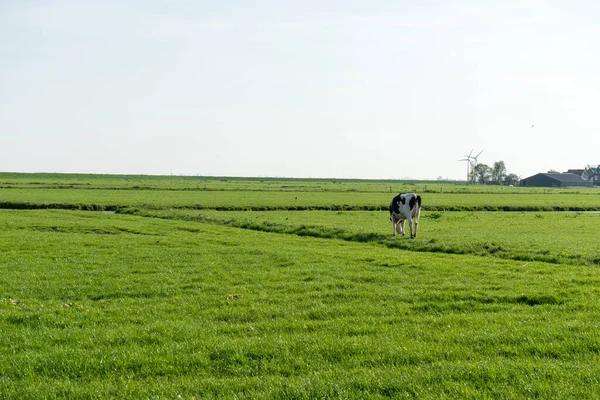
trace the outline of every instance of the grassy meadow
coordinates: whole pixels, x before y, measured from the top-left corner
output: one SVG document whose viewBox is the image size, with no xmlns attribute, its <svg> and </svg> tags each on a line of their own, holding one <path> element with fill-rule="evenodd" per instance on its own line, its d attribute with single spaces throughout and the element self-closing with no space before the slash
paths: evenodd
<svg viewBox="0 0 600 400">
<path fill-rule="evenodd" d="M 330 398 L 596 398 L 600 397 L 600 250 L 596 247 L 600 224 L 600 211 L 600 189 L 528 189 L 461 186 L 457 183 L 77 175 L 0 173 L 0 399 L 119 398 L 266 398 L 297 399 Z M 393 237 L 386 209 L 393 193 L 416 189 L 423 197 L 424 209 L 417 239 Z"/>
</svg>

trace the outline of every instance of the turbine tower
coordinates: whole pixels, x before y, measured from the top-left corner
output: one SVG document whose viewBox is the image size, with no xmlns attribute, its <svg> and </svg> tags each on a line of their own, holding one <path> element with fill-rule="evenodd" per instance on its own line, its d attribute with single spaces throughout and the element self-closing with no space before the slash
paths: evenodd
<svg viewBox="0 0 600 400">
<path fill-rule="evenodd" d="M 481 154 L 483 151 L 482 149 L 476 156 L 472 156 L 473 152 L 473 148 L 470 153 L 467 155 L 465 155 L 466 158 L 458 160 L 459 161 L 467 161 L 467 176 L 466 181 L 469 182 L 470 176 L 470 171 L 479 164 L 477 159 Z"/>
</svg>

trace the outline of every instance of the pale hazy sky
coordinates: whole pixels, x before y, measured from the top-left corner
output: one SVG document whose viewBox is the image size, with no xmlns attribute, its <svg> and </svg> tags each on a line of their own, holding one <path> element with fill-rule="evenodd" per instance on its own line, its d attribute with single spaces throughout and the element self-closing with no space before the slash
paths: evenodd
<svg viewBox="0 0 600 400">
<path fill-rule="evenodd" d="M 440 1 L 366 0 L 362 1 L 168 0 L 0 0 L 0 171 L 251 176 L 364 178 L 465 179 L 466 164 L 458 161 L 474 149 L 482 163 L 504 160 L 509 171 L 524 177 L 551 169 L 562 171 L 600 162 L 600 1 L 530 1 L 522 0 Z"/>
</svg>

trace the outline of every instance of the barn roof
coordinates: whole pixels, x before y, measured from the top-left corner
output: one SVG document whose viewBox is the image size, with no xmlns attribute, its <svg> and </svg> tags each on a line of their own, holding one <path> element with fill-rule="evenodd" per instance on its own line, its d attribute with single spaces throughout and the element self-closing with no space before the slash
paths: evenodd
<svg viewBox="0 0 600 400">
<path fill-rule="evenodd" d="M 540 175 L 544 175 L 556 180 L 563 182 L 585 182 L 585 180 L 580 176 L 573 173 L 543 173 Z"/>
<path fill-rule="evenodd" d="M 581 182 L 586 180 L 584 179 L 578 175 L 577 175 L 570 173 L 565 173 L 561 174 L 557 173 L 547 173 L 546 175 L 553 179 L 555 179 L 562 182 Z"/>
<path fill-rule="evenodd" d="M 565 172 L 566 173 L 571 173 L 575 174 L 579 176 L 582 176 L 585 170 L 583 169 L 570 169 Z"/>
<path fill-rule="evenodd" d="M 584 179 L 576 174 L 570 173 L 559 173 L 549 172 L 547 173 L 540 173 L 521 180 L 521 186 L 540 186 L 553 187 L 560 186 L 558 187 L 581 186 L 593 186 L 593 182 Z"/>
</svg>

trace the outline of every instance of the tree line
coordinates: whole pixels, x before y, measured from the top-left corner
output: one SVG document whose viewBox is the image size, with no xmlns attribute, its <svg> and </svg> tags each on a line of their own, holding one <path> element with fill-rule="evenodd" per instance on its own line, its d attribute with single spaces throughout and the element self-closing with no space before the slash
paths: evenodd
<svg viewBox="0 0 600 400">
<path fill-rule="evenodd" d="M 513 173 L 508 173 L 504 161 L 495 161 L 492 167 L 485 164 L 477 164 L 473 166 L 469 174 L 469 179 L 470 183 L 504 185 L 518 185 L 520 180 L 519 176 Z"/>
<path fill-rule="evenodd" d="M 473 165 L 469 174 L 469 183 L 487 185 L 485 184 L 506 185 L 518 185 L 520 180 L 519 176 L 513 173 L 508 173 L 504 161 L 495 161 L 492 167 L 485 164 L 479 164 Z M 585 166 L 582 176 L 582 178 L 590 180 L 597 180 L 600 175 L 600 165 L 596 166 L 589 164 Z"/>
</svg>

